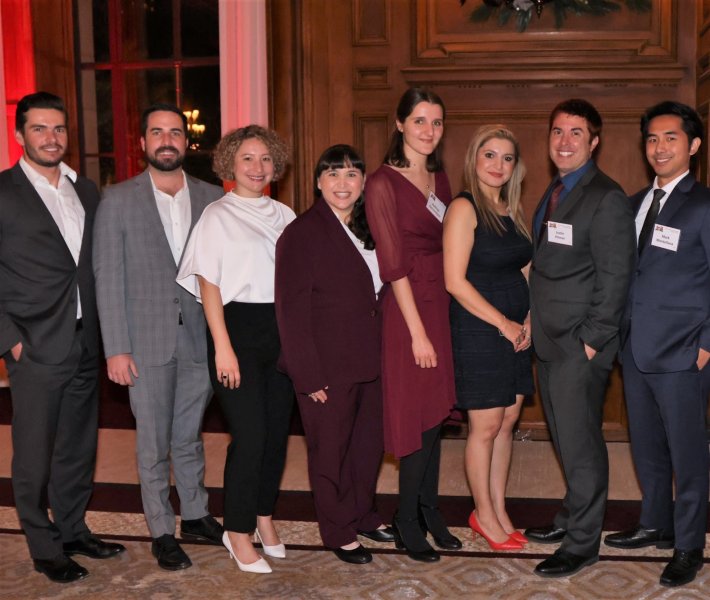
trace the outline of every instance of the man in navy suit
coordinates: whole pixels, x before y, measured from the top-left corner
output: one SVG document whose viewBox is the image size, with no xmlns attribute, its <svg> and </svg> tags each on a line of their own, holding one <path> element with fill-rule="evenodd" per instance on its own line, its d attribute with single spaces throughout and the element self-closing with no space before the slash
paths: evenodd
<svg viewBox="0 0 710 600">
<path fill-rule="evenodd" d="M 632 197 L 638 240 L 638 257 L 622 327 L 622 366 L 633 457 L 643 494 L 640 523 L 632 529 L 609 535 L 604 539 L 607 545 L 620 548 L 635 548 L 654 545 L 659 548 L 674 548 L 673 557 L 663 572 L 659 583 L 666 586 L 678 586 L 691 582 L 702 565 L 707 516 L 709 456 L 705 417 L 710 369 L 706 367 L 710 354 L 710 191 L 690 174 L 690 165 L 702 142 L 704 124 L 692 108 L 676 102 L 662 102 L 646 111 L 641 121 L 647 159 L 656 174 L 653 185 Z M 673 477 L 677 485 L 675 507 L 673 500 Z"/>
</svg>

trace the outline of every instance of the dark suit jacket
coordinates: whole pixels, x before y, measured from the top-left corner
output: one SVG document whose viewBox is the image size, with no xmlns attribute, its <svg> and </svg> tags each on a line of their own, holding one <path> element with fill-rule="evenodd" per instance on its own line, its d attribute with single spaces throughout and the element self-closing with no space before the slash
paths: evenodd
<svg viewBox="0 0 710 600">
<path fill-rule="evenodd" d="M 541 239 L 534 239 L 534 254 L 530 277 L 532 335 L 535 351 L 539 358 L 546 361 L 561 360 L 582 349 L 582 342 L 600 352 L 609 344 L 618 345 L 618 330 L 626 301 L 629 282 L 636 255 L 635 230 L 631 205 L 621 188 L 594 165 L 589 169 L 551 216 L 552 221 L 572 224 L 572 246 L 549 242 L 544 228 Z M 541 210 L 542 202 L 536 208 L 536 213 Z"/>
<path fill-rule="evenodd" d="M 77 307 L 77 284 L 80 291 L 85 342 L 91 355 L 98 352 L 98 331 L 92 260 L 92 237 L 94 217 L 99 200 L 98 190 L 92 182 L 80 176 L 74 186 L 85 211 L 85 220 L 79 262 L 77 266 L 51 214 L 18 164 L 0 174 L 0 356 L 19 342 L 23 342 L 23 352 L 36 362 L 47 364 L 60 364 L 69 353 L 74 338 Z"/>
<path fill-rule="evenodd" d="M 275 303 L 282 349 L 279 365 L 291 378 L 297 392 L 308 394 L 334 384 L 365 382 L 376 379 L 380 373 L 381 316 L 369 269 L 340 223 L 325 201 L 319 200 L 316 204 L 287 227 L 279 239 L 276 250 Z"/>
<path fill-rule="evenodd" d="M 700 347 L 710 351 L 710 190 L 696 181 L 690 174 L 678 183 L 666 201 L 656 220 L 656 225 L 665 225 L 681 230 L 677 252 L 648 244 L 639 258 L 633 278 L 624 320 L 624 335 L 630 334 L 631 347 L 636 364 L 641 372 L 660 373 L 694 369 Z M 648 190 L 648 187 L 630 198 L 636 213 Z"/>
</svg>

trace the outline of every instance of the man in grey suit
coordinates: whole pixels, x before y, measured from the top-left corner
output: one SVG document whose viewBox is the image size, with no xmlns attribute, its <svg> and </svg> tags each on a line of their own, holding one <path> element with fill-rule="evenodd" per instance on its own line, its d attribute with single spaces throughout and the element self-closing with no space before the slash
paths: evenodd
<svg viewBox="0 0 710 600">
<path fill-rule="evenodd" d="M 98 427 L 98 327 L 91 257 L 93 219 L 100 198 L 94 183 L 78 175 L 62 161 L 68 145 L 67 114 L 62 99 L 45 91 L 24 96 L 17 104 L 15 140 L 23 147 L 23 155 L 15 166 L 0 173 L 0 354 L 6 360 L 11 384 L 13 413 L 12 428 L 13 451 L 12 480 L 16 509 L 37 571 L 60 584 L 79 580 L 89 575 L 86 569 L 68 557 L 78 554 L 101 560 L 124 552 L 123 545 L 105 542 L 92 535 L 85 521 L 85 513 L 92 491 Z"/>
<path fill-rule="evenodd" d="M 129 388 L 131 408 L 136 420 L 137 460 L 144 512 L 153 540 L 152 551 L 160 567 L 170 570 L 186 569 L 192 563 L 175 538 L 175 516 L 169 501 L 171 459 L 181 507 L 181 536 L 221 544 L 222 526 L 209 514 L 204 480 L 204 453 L 201 435 L 202 418 L 212 392 L 207 367 L 205 321 L 201 305 L 175 281 L 177 267 L 190 232 L 206 205 L 224 195 L 222 189 L 184 174 L 182 164 L 188 144 L 186 118 L 176 106 L 156 103 L 143 112 L 141 145 L 149 166 L 142 174 L 105 190 L 96 216 L 94 258 L 98 308 L 109 379 Z"/>
<path fill-rule="evenodd" d="M 535 348 L 540 392 L 552 440 L 566 478 L 567 492 L 561 509 L 550 526 L 525 530 L 526 535 L 537 542 L 562 544 L 555 553 L 536 567 L 535 573 L 546 578 L 570 575 L 597 561 L 608 488 L 608 458 L 602 432 L 603 402 L 609 374 L 619 347 L 619 329 L 635 259 L 635 228 L 630 203 L 619 185 L 599 170 L 591 157 L 599 142 L 602 120 L 596 109 L 586 100 L 572 99 L 557 105 L 550 115 L 549 154 L 558 171 L 533 216 L 534 252 L 530 277 L 532 339 Z"/>
</svg>

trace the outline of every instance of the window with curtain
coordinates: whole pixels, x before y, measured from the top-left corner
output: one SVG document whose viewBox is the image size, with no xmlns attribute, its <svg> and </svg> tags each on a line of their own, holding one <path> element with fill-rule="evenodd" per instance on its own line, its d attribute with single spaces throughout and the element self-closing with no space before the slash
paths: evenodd
<svg viewBox="0 0 710 600">
<path fill-rule="evenodd" d="M 189 114 L 190 144 L 184 170 L 202 179 L 219 183 L 211 168 L 211 152 L 220 138 L 219 28 L 218 17 L 218 0 L 75 0 L 75 15 L 78 26 L 77 53 L 78 57 L 82 170 L 101 187 L 136 175 L 145 168 L 140 143 L 140 116 L 145 107 L 155 102 L 171 102 Z"/>
</svg>

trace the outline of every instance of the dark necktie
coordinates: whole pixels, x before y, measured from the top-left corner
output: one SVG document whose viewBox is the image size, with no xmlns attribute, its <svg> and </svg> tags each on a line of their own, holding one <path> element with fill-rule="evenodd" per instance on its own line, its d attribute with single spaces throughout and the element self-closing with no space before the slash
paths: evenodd
<svg viewBox="0 0 710 600">
<path fill-rule="evenodd" d="M 659 188 L 656 188 L 653 193 L 653 199 L 643 224 L 638 241 L 638 253 L 641 254 L 650 236 L 660 209 L 660 200 L 665 195 L 665 191 Z"/>
<path fill-rule="evenodd" d="M 542 218 L 542 226 L 540 229 L 540 240 L 543 237 L 547 228 L 547 223 L 550 219 L 550 216 L 560 204 L 560 195 L 565 186 L 560 179 L 550 193 L 550 197 L 547 201 L 547 205 L 545 208 L 545 214 Z"/>
</svg>

